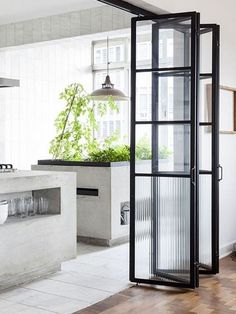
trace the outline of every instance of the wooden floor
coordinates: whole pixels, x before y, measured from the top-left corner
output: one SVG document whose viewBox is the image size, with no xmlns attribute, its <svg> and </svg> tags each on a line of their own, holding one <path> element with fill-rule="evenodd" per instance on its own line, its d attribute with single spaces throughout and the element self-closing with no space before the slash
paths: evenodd
<svg viewBox="0 0 236 314">
<path fill-rule="evenodd" d="M 145 286 L 135 286 L 119 293 L 86 309 L 76 312 L 78 314 L 95 314 L 99 313 L 106 314 L 124 314 L 128 313 L 137 314 L 141 313 L 148 314 L 156 314 L 154 313 L 169 314 L 199 313 L 203 314 L 214 313 L 221 314 L 236 313 L 236 258 L 231 256 L 223 259 L 220 263 L 220 274 L 213 276 L 201 276 L 200 283 L 200 287 L 194 291 L 188 290 L 149 287 Z"/>
</svg>

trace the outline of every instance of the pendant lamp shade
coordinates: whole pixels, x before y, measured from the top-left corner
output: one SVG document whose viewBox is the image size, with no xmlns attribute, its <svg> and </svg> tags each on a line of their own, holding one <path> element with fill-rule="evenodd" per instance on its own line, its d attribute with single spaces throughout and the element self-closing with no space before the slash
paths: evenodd
<svg viewBox="0 0 236 314">
<path fill-rule="evenodd" d="M 91 95 L 91 96 L 94 100 L 107 101 L 111 96 L 114 100 L 119 101 L 125 101 L 129 99 L 123 92 L 118 89 L 116 89 L 114 88 L 114 84 L 111 83 L 110 77 L 111 76 L 107 75 L 104 83 L 102 84 L 102 88 L 100 89 L 95 90 Z"/>
<path fill-rule="evenodd" d="M 112 84 L 109 74 L 109 63 L 110 65 L 109 58 L 109 40 L 107 37 L 107 75 L 105 81 L 102 85 L 102 88 L 96 90 L 92 92 L 90 96 L 91 96 L 93 100 L 104 101 L 108 101 L 111 96 L 115 101 L 127 101 L 129 98 L 123 92 L 118 89 L 116 89 L 114 88 L 114 84 Z"/>
</svg>

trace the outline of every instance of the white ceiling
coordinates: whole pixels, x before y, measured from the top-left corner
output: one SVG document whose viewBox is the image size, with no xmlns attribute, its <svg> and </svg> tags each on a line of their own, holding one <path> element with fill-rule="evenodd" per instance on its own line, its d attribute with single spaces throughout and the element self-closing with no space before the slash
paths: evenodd
<svg viewBox="0 0 236 314">
<path fill-rule="evenodd" d="M 101 3 L 96 0 L 0 0 L 0 24 L 7 24 L 36 18 L 65 13 L 85 9 L 102 5 Z"/>
</svg>

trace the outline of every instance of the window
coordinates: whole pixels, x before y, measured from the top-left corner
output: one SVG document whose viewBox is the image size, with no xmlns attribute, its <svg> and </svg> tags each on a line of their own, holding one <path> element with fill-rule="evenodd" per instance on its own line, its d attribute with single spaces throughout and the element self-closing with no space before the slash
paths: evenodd
<svg viewBox="0 0 236 314">
<path fill-rule="evenodd" d="M 106 43 L 104 40 L 103 42 L 94 46 L 94 57 L 93 64 L 96 65 L 106 64 L 107 62 L 107 48 Z M 112 62 L 124 62 L 124 46 L 121 44 L 114 44 L 114 46 L 110 47 L 109 50 L 109 61 Z"/>
<path fill-rule="evenodd" d="M 127 38 L 122 39 L 109 39 L 109 55 L 110 69 L 109 74 L 112 82 L 115 86 L 115 88 L 122 90 L 127 96 L 129 93 L 129 63 L 128 56 L 129 42 Z M 110 110 L 103 117 L 97 116 L 98 126 L 98 130 L 95 135 L 99 141 L 103 141 L 107 137 L 116 134 L 119 138 L 120 143 L 129 143 L 129 109 L 130 107 L 128 102 L 116 102 L 119 109 L 119 113 Z M 104 41 L 93 42 L 93 62 L 92 67 L 94 79 L 94 89 L 99 89 L 104 81 L 107 74 L 107 40 L 102 40 Z"/>
<path fill-rule="evenodd" d="M 141 42 L 137 43 L 137 61 L 141 61 L 148 60 L 150 58 L 151 52 L 151 42 L 149 41 L 147 42 Z"/>
</svg>

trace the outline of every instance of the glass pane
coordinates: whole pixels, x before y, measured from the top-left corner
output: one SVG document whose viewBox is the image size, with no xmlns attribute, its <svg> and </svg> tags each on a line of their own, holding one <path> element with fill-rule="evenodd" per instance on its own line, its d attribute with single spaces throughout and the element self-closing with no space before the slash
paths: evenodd
<svg viewBox="0 0 236 314">
<path fill-rule="evenodd" d="M 135 165 L 135 169 L 136 173 L 152 173 L 152 126 L 150 125 L 137 125 L 136 128 L 136 136 L 135 157 L 136 161 Z"/>
<path fill-rule="evenodd" d="M 200 94 L 199 101 L 199 112 L 200 122 L 212 122 L 212 79 L 201 79 L 200 82 L 199 90 Z"/>
<path fill-rule="evenodd" d="M 124 42 L 119 40 L 110 40 L 109 43 L 109 61 L 113 63 L 125 62 L 124 61 Z M 98 42 L 94 45 L 93 62 L 94 65 L 102 65 L 107 64 L 107 42 L 105 41 L 101 41 L 99 42 Z"/>
<path fill-rule="evenodd" d="M 211 266 L 211 257 L 212 259 L 211 250 L 211 243 L 212 237 L 211 233 L 212 227 L 211 218 L 211 210 L 212 188 L 211 175 L 200 175 L 199 182 L 199 259 L 200 263 L 206 265 Z"/>
<path fill-rule="evenodd" d="M 212 127 L 210 126 L 200 126 L 199 131 L 199 166 L 200 170 L 212 170 Z"/>
<path fill-rule="evenodd" d="M 157 170 L 161 171 L 188 172 L 190 171 L 190 125 L 163 125 L 158 127 L 158 163 L 153 167 L 155 167 L 154 171 Z"/>
<path fill-rule="evenodd" d="M 137 69 L 140 68 L 151 68 L 152 62 L 152 22 L 150 21 L 138 21 L 136 25 L 136 34 L 137 32 L 136 41 L 136 65 Z"/>
<path fill-rule="evenodd" d="M 136 65 L 138 69 L 156 67 L 181 67 L 190 66 L 191 62 L 190 60 L 191 52 L 191 18 L 182 19 L 184 18 L 173 18 L 165 19 L 167 18 L 150 21 L 141 21 L 137 22 L 137 53 L 136 57 L 137 61 Z M 154 59 L 152 59 L 152 54 L 156 55 Z"/>
<path fill-rule="evenodd" d="M 136 120 L 139 121 L 151 121 L 152 117 L 151 113 L 152 111 L 152 103 L 151 105 L 152 99 L 152 74 L 147 72 L 145 73 L 137 73 L 136 78 Z"/>
<path fill-rule="evenodd" d="M 190 110 L 191 88 L 190 72 L 179 72 L 174 74 L 170 71 L 165 73 L 149 72 L 137 73 L 136 82 L 136 121 L 162 121 L 185 120 L 190 120 Z M 156 95 L 155 98 L 151 95 L 154 90 L 153 96 Z"/>
<path fill-rule="evenodd" d="M 158 171 L 162 171 L 185 172 L 189 173 L 190 169 L 190 125 L 136 125 L 136 147 L 135 151 L 136 161 L 136 173 L 154 173 Z"/>
<path fill-rule="evenodd" d="M 211 73 L 212 71 L 212 31 L 200 35 L 200 73 Z"/>
<path fill-rule="evenodd" d="M 111 69 L 109 73 L 112 82 L 116 87 L 117 88 L 125 91 L 125 75 L 124 70 L 120 69 Z M 100 71 L 96 71 L 94 77 L 94 88 L 97 89 L 101 88 L 101 87 L 104 82 L 107 75 L 107 71 L 106 70 L 102 70 Z"/>
<path fill-rule="evenodd" d="M 140 278 L 189 283 L 190 279 L 190 179 L 186 178 L 162 178 L 136 177 L 136 191 L 135 220 L 135 277 Z"/>
</svg>

